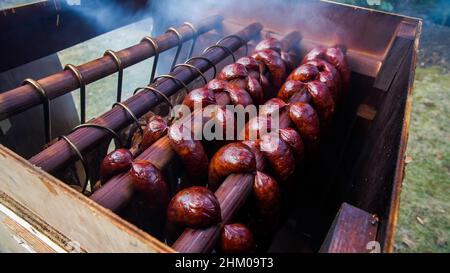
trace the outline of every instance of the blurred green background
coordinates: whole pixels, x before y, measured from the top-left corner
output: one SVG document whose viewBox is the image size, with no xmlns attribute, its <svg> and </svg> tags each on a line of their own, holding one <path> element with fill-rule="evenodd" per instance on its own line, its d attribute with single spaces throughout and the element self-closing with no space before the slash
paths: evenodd
<svg viewBox="0 0 450 273">
<path fill-rule="evenodd" d="M 423 18 L 424 22 L 414 86 L 413 103 L 408 145 L 406 175 L 402 190 L 399 222 L 396 236 L 395 251 L 400 252 L 450 252 L 450 123 L 450 23 L 449 14 L 450 0 L 405 0 L 401 1 L 385 0 L 342 0 L 338 2 Z M 101 36 L 57 53 L 62 63 L 80 64 L 101 56 L 105 49 L 118 50 L 136 43 L 142 37 L 151 33 L 152 20 L 146 20 Z M 104 100 L 105 97 L 114 98 L 116 79 L 116 74 L 88 86 L 89 95 L 87 115 L 91 118 L 97 116 L 110 108 L 113 101 Z M 151 66 L 151 59 L 125 70 L 124 83 L 125 99 L 131 92 L 137 85 L 146 85 Z M 0 4 L 0 9 L 11 6 L 36 1 L 24 0 L 2 0 Z M 74 100 L 78 102 L 78 92 L 73 92 Z"/>
</svg>

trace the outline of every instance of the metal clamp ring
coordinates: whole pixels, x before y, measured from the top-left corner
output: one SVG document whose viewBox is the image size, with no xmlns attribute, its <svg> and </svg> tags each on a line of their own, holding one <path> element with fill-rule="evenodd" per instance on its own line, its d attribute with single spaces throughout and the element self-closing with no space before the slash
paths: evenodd
<svg viewBox="0 0 450 273">
<path fill-rule="evenodd" d="M 248 50 L 249 50 L 247 41 L 245 40 L 241 37 L 237 35 L 231 35 L 224 37 L 217 42 L 216 45 L 218 45 L 222 43 L 224 41 L 228 39 L 233 38 L 238 39 L 242 44 L 243 45 L 246 47 L 246 51 L 245 55 L 248 55 Z"/>
<path fill-rule="evenodd" d="M 133 113 L 129 107 L 124 104 L 120 102 L 115 102 L 112 107 L 115 108 L 113 107 L 119 106 L 125 110 L 131 117 L 137 126 L 140 132 L 141 136 L 145 135 L 144 134 L 144 132 L 140 125 L 139 121 L 135 114 Z"/>
<path fill-rule="evenodd" d="M 65 70 L 70 70 L 75 76 L 79 83 L 80 89 L 80 105 L 81 115 L 80 113 L 81 119 L 81 124 L 85 123 L 86 117 L 86 84 L 82 74 L 81 73 L 76 66 L 75 66 L 71 64 L 67 64 L 64 69 Z"/>
<path fill-rule="evenodd" d="M 158 76 L 154 79 L 153 83 L 156 83 L 157 80 L 162 78 L 166 78 L 170 79 L 179 84 L 183 86 L 186 91 L 189 92 L 189 88 L 188 87 L 183 81 L 179 79 L 174 76 L 166 74 Z"/>
<path fill-rule="evenodd" d="M 217 68 L 215 64 L 209 59 L 203 56 L 196 56 L 198 57 L 193 57 L 187 60 L 185 63 L 187 63 L 194 60 L 203 60 L 209 63 L 212 68 L 214 69 L 214 73 L 213 78 L 215 78 L 217 74 Z"/>
<path fill-rule="evenodd" d="M 236 59 L 234 54 L 229 48 L 222 45 L 215 44 L 217 45 L 213 45 L 206 48 L 203 52 L 203 54 L 206 54 L 210 49 L 215 48 L 220 48 L 230 55 L 232 56 L 233 60 L 233 62 L 236 62 Z"/>
<path fill-rule="evenodd" d="M 123 65 L 121 60 L 114 51 L 110 50 L 106 50 L 108 51 L 105 51 L 104 56 L 111 56 L 114 60 L 118 68 L 118 78 L 117 93 L 117 97 L 116 101 L 119 102 L 121 101 L 122 93 L 123 73 Z"/>
<path fill-rule="evenodd" d="M 155 53 L 154 58 L 152 70 L 150 80 L 150 82 L 152 82 L 155 76 L 157 66 L 159 58 L 160 51 L 159 47 L 157 43 L 153 38 L 149 36 L 145 36 L 145 37 L 141 39 L 141 42 L 147 42 L 151 44 L 153 48 Z"/>
<path fill-rule="evenodd" d="M 81 162 L 84 170 L 85 176 L 85 182 L 82 189 L 82 193 L 84 194 L 87 188 L 87 184 L 89 183 L 89 171 L 87 163 L 85 159 L 79 150 L 73 142 L 67 137 L 63 135 L 59 137 L 59 140 L 64 139 L 69 145 L 73 151 L 74 151 Z"/>
<path fill-rule="evenodd" d="M 135 94 L 141 91 L 145 90 L 149 90 L 156 93 L 162 97 L 169 105 L 172 110 L 173 106 L 173 105 L 168 97 L 162 92 L 151 86 L 147 86 L 145 87 L 140 87 L 135 90 L 134 93 Z"/>
<path fill-rule="evenodd" d="M 92 128 L 97 128 L 102 129 L 109 132 L 111 134 L 118 144 L 119 147 L 115 147 L 118 148 L 124 147 L 123 146 L 120 137 L 115 131 L 110 128 L 107 127 L 99 124 L 91 123 L 86 123 L 77 126 L 72 129 L 71 133 L 81 128 L 87 128 L 85 127 Z"/>
<path fill-rule="evenodd" d="M 205 86 L 208 82 L 207 78 L 205 76 L 201 70 L 195 66 L 190 64 L 184 63 L 183 64 L 179 64 L 175 65 L 171 71 L 171 72 L 175 70 L 178 67 L 187 67 L 192 69 L 196 71 L 203 80 L 205 84 Z"/>
<path fill-rule="evenodd" d="M 175 33 L 178 39 L 178 47 L 171 66 L 171 70 L 176 64 L 180 53 L 181 52 L 182 44 L 183 37 L 182 36 L 175 28 L 171 27 L 166 31 L 166 33 L 171 32 Z"/>
<path fill-rule="evenodd" d="M 191 57 L 195 48 L 196 43 L 198 36 L 198 32 L 197 30 L 193 24 L 189 22 L 184 22 L 182 26 L 186 26 L 190 28 L 191 29 L 193 34 L 192 43 L 188 56 L 188 58 L 192 58 Z"/>
<path fill-rule="evenodd" d="M 46 143 L 49 143 L 52 139 L 52 135 L 51 137 L 52 131 L 51 117 L 50 100 L 46 92 L 40 83 L 39 83 L 35 80 L 28 78 L 23 81 L 22 85 L 29 84 L 31 84 L 39 94 L 41 98 L 41 100 L 43 104 L 44 120 L 45 124 L 45 135 Z"/>
</svg>

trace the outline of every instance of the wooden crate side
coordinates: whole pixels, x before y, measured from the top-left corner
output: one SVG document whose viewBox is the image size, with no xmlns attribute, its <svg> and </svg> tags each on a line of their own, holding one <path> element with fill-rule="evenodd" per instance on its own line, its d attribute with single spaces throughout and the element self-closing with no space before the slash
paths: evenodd
<svg viewBox="0 0 450 273">
<path fill-rule="evenodd" d="M 384 237 L 383 252 L 393 252 L 394 248 L 394 240 L 400 205 L 400 196 L 402 184 L 404 178 L 405 164 L 405 157 L 407 146 L 411 113 L 413 86 L 415 76 L 415 72 L 418 54 L 419 54 L 419 45 L 422 28 L 422 21 L 418 20 L 416 29 L 410 71 L 406 101 L 401 136 L 396 165 L 393 188 L 390 201 L 389 213 L 386 224 L 381 232 L 385 234 Z"/>
<path fill-rule="evenodd" d="M 358 253 L 381 252 L 380 244 L 376 240 L 378 224 L 378 217 L 346 203 L 343 203 L 331 226 L 327 235 L 319 251 L 322 253 Z"/>
<path fill-rule="evenodd" d="M 34 220 L 48 226 L 69 239 L 72 245 L 78 245 L 87 252 L 174 252 L 171 248 L 92 201 L 86 197 L 80 194 L 52 176 L 33 166 L 28 162 L 3 146 L 0 146 L 0 191 L 15 202 L 5 202 L 5 197 L 1 200 L 7 207 L 16 202 L 26 209 L 21 211 L 21 217 Z M 61 238 L 52 237 L 56 244 L 61 244 Z M 41 219 L 45 219 L 45 223 L 43 223 Z M 68 246 L 60 245 L 64 248 Z"/>
</svg>

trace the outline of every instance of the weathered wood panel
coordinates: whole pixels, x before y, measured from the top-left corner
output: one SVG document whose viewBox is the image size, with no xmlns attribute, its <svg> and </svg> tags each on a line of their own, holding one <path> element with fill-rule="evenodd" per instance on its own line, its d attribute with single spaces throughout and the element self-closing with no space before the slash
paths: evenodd
<svg viewBox="0 0 450 273">
<path fill-rule="evenodd" d="M 45 219 L 45 223 L 40 223 L 51 227 L 71 240 L 71 244 L 79 244 L 82 249 L 88 252 L 172 252 L 172 249 L 154 238 L 88 199 L 50 175 L 34 167 L 26 161 L 4 147 L 0 145 L 0 191 L 29 210 L 32 215 L 21 215 L 22 218 L 27 217 L 34 219 Z M 58 242 L 58 238 L 51 238 Z M 0 202 L 5 202 L 4 197 Z M 11 204 L 4 204 L 10 207 Z"/>
</svg>

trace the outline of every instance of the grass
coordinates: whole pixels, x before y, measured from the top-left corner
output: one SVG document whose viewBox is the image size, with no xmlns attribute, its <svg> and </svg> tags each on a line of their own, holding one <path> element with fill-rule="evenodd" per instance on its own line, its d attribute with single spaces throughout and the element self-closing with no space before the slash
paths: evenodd
<svg viewBox="0 0 450 273">
<path fill-rule="evenodd" d="M 395 250 L 399 252 L 450 252 L 450 130 L 449 126 L 450 108 L 450 74 L 442 74 L 439 66 L 429 68 L 417 68 L 416 73 L 407 155 L 408 163 L 402 191 L 400 213 L 396 238 Z"/>
</svg>

